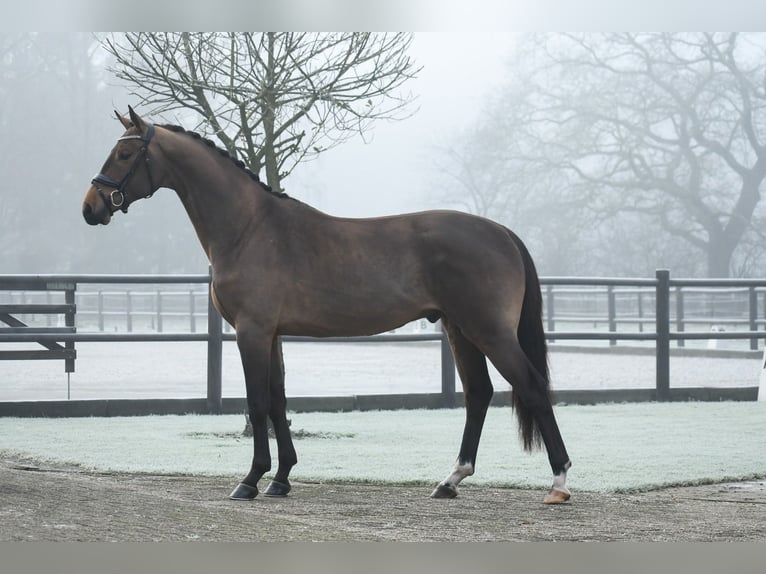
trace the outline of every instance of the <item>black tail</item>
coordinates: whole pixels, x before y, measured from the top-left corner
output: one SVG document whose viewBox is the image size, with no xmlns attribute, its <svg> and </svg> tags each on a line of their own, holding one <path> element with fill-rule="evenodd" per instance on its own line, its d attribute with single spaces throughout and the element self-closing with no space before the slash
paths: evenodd
<svg viewBox="0 0 766 574">
<path fill-rule="evenodd" d="M 549 396 L 549 371 L 547 353 L 547 344 L 544 333 L 542 317 L 542 296 L 539 279 L 534 263 L 525 245 L 514 233 L 509 230 L 511 236 L 519 250 L 523 260 L 525 276 L 525 291 L 517 334 L 520 345 L 528 360 L 529 372 L 531 384 L 540 386 L 543 393 Z M 542 446 L 542 438 L 538 427 L 526 405 L 522 402 L 518 393 L 512 392 L 512 406 L 517 416 L 521 436 L 525 450 L 531 451 Z"/>
</svg>

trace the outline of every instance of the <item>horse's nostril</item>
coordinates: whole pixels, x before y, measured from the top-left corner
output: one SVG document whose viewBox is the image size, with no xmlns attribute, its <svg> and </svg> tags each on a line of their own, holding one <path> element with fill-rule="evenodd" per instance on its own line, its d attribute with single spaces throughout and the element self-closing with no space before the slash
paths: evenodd
<svg viewBox="0 0 766 574">
<path fill-rule="evenodd" d="M 95 225 L 99 223 L 99 222 L 94 213 L 91 207 L 87 202 L 83 206 L 83 216 L 87 223 L 91 225 Z"/>
</svg>

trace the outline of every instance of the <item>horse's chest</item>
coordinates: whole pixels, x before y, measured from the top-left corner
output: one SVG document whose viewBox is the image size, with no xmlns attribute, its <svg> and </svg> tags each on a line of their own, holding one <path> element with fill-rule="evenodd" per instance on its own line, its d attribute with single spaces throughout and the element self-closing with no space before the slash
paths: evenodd
<svg viewBox="0 0 766 574">
<path fill-rule="evenodd" d="M 215 284 L 211 284 L 210 290 L 210 294 L 212 302 L 215 307 L 223 317 L 225 319 L 231 324 L 233 324 L 233 318 L 227 311 L 220 299 L 218 293 L 215 288 Z"/>
</svg>

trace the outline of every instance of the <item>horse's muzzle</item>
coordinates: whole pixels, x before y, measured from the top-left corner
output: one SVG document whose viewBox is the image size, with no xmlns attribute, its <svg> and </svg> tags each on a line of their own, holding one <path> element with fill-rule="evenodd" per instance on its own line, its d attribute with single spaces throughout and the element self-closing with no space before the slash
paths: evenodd
<svg viewBox="0 0 766 574">
<path fill-rule="evenodd" d="M 111 218 L 111 215 L 107 209 L 93 210 L 89 202 L 84 202 L 82 210 L 83 216 L 85 220 L 89 225 L 108 224 Z"/>
</svg>

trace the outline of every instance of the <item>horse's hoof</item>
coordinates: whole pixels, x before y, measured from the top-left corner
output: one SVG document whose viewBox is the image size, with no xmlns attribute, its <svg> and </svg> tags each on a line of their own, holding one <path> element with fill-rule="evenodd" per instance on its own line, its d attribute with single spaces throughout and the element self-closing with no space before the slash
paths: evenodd
<svg viewBox="0 0 766 574">
<path fill-rule="evenodd" d="M 228 497 L 232 500 L 243 501 L 249 501 L 255 499 L 258 494 L 258 490 L 257 487 L 248 485 L 241 482 L 231 493 Z"/>
<path fill-rule="evenodd" d="M 561 504 L 566 502 L 571 498 L 571 493 L 567 490 L 554 487 L 547 493 L 543 500 L 544 504 Z"/>
<path fill-rule="evenodd" d="M 291 489 L 291 485 L 288 483 L 283 483 L 272 480 L 264 492 L 264 496 L 273 497 L 283 497 L 287 496 Z"/>
<path fill-rule="evenodd" d="M 450 484 L 445 484 L 441 483 L 433 491 L 430 496 L 432 498 L 453 498 L 457 497 L 458 493 L 457 488 Z"/>
</svg>

